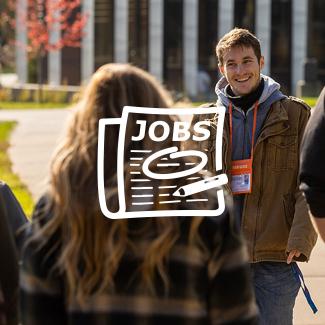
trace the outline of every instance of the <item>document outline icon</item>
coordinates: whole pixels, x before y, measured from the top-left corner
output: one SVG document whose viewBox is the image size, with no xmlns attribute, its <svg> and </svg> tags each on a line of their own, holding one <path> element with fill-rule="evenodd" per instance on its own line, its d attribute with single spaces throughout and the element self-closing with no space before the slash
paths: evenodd
<svg viewBox="0 0 325 325">
<path fill-rule="evenodd" d="M 216 171 L 222 170 L 222 139 L 225 111 L 225 107 L 191 108 L 153 108 L 124 106 L 121 118 L 105 118 L 99 120 L 98 141 L 98 151 L 97 174 L 99 202 L 102 213 L 107 217 L 112 219 L 154 217 L 183 216 L 217 216 L 223 213 L 225 209 L 225 201 L 224 194 L 222 189 L 218 189 L 216 193 L 219 208 L 210 210 L 175 210 L 127 211 L 126 206 L 124 180 L 124 147 L 127 122 L 129 114 L 136 113 L 163 115 L 177 115 L 216 114 L 218 115 L 217 122 L 215 154 L 216 167 Z M 104 156 L 105 134 L 105 128 L 113 125 L 119 125 L 119 133 L 117 153 L 117 182 L 119 209 L 116 213 L 109 211 L 106 201 L 104 178 Z"/>
</svg>

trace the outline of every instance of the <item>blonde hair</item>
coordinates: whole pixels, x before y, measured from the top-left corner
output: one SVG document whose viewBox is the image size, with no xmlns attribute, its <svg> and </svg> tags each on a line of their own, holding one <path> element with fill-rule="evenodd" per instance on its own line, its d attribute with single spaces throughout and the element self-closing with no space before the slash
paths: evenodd
<svg viewBox="0 0 325 325">
<path fill-rule="evenodd" d="M 81 303 L 87 296 L 101 293 L 107 290 L 114 290 L 114 276 L 125 251 L 135 248 L 129 236 L 128 219 L 111 220 L 103 216 L 99 208 L 97 188 L 97 161 L 98 119 L 103 118 L 120 117 L 123 106 L 168 107 L 172 104 L 171 98 L 155 78 L 143 70 L 127 64 L 107 64 L 98 69 L 92 78 L 68 125 L 66 136 L 58 147 L 51 164 L 49 191 L 49 203 L 36 217 L 42 217 L 51 212 L 51 217 L 36 233 L 33 239 L 43 239 L 43 243 L 57 232 L 60 232 L 60 249 L 56 267 L 66 278 L 69 299 L 75 298 Z M 166 287 L 168 287 L 168 278 L 164 265 L 167 256 L 179 236 L 178 218 L 147 218 L 147 226 L 155 229 L 156 235 L 150 242 L 140 270 L 145 287 L 154 292 L 153 280 L 155 271 L 160 275 Z M 109 152 L 105 157 L 105 183 L 108 190 L 113 190 L 116 170 L 112 166 L 118 136 L 116 132 L 107 132 L 105 142 L 107 146 L 104 151 Z M 201 218 L 193 218 L 189 239 L 195 241 Z"/>
</svg>

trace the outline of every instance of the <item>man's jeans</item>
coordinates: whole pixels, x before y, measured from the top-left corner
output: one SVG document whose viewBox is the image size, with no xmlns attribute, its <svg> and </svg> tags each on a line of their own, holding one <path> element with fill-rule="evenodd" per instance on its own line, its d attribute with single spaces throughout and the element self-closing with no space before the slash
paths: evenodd
<svg viewBox="0 0 325 325">
<path fill-rule="evenodd" d="M 293 272 L 291 266 L 284 262 L 260 262 L 251 264 L 252 277 L 255 290 L 256 299 L 260 314 L 260 325 L 292 325 L 293 313 L 293 309 L 296 297 L 300 288 L 300 284 L 295 277 Z"/>
</svg>

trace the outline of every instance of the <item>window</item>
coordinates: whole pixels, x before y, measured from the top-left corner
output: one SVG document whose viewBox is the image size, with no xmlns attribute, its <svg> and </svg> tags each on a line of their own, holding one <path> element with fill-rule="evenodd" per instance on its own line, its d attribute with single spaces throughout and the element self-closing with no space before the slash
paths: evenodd
<svg viewBox="0 0 325 325">
<path fill-rule="evenodd" d="M 211 89 L 213 92 L 213 85 L 216 84 L 218 77 L 218 68 L 215 48 L 218 41 L 218 1 L 214 0 L 199 0 L 199 37 L 198 41 L 199 45 L 199 69 L 203 70 L 209 74 L 211 81 Z"/>
<path fill-rule="evenodd" d="M 308 42 L 308 57 L 312 58 L 316 58 L 318 65 L 318 79 L 325 85 L 325 0 L 309 0 L 309 14 Z"/>
<path fill-rule="evenodd" d="M 113 62 L 114 22 L 114 0 L 95 0 L 95 18 L 94 16 L 95 24 L 95 47 L 94 45 L 95 53 L 95 70 L 100 66 L 107 63 Z"/>
<path fill-rule="evenodd" d="M 63 47 L 62 51 L 61 60 L 61 83 L 71 85 L 79 85 L 81 78 L 81 47 Z M 73 13 L 69 18 L 69 20 L 73 21 L 76 14 L 80 13 L 80 8 L 75 8 Z"/>
<path fill-rule="evenodd" d="M 183 0 L 165 0 L 164 3 L 164 69 L 164 80 L 168 88 L 172 90 L 181 91 L 183 90 Z"/>
<path fill-rule="evenodd" d="M 291 91 L 291 37 L 292 13 L 291 15 L 292 9 L 291 0 L 273 0 L 272 3 L 271 28 L 271 77 L 280 83 L 282 91 L 288 95 Z"/>
<path fill-rule="evenodd" d="M 148 0 L 130 0 L 129 3 L 129 61 L 130 62 L 144 69 L 148 69 Z"/>
<path fill-rule="evenodd" d="M 249 30 L 254 33 L 255 27 L 255 1 L 253 0 L 235 0 L 234 5 L 235 14 L 234 19 L 234 26 L 237 27 L 244 28 Z"/>
</svg>

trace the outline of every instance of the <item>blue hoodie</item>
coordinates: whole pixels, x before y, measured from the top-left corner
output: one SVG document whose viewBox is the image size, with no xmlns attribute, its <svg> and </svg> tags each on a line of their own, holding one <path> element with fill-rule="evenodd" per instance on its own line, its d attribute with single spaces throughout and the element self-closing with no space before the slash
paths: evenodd
<svg viewBox="0 0 325 325">
<path fill-rule="evenodd" d="M 242 109 L 233 105 L 233 130 L 232 153 L 232 160 L 250 159 L 251 149 L 251 142 L 253 125 L 254 105 L 245 113 Z M 286 97 L 280 90 L 280 85 L 271 78 L 262 74 L 261 76 L 264 80 L 264 89 L 258 101 L 258 106 L 255 139 L 254 143 L 256 143 L 261 130 L 268 113 L 272 104 Z M 230 100 L 227 96 L 225 89 L 228 83 L 225 77 L 222 77 L 218 82 L 215 88 L 216 93 L 218 97 L 217 106 L 225 106 L 227 114 L 229 111 Z M 234 208 L 237 221 L 240 223 L 244 203 L 245 195 L 234 195 Z"/>
</svg>

